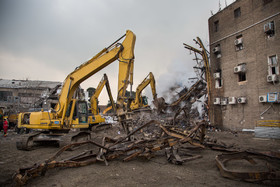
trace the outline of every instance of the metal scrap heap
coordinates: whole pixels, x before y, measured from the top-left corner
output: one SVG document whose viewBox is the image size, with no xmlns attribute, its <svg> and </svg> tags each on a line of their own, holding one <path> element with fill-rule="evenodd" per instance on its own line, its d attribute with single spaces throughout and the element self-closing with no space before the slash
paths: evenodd
<svg viewBox="0 0 280 187">
<path fill-rule="evenodd" d="M 124 137 L 118 139 L 114 139 L 109 137 L 104 137 L 101 144 L 93 141 L 87 141 L 79 143 L 70 144 L 62 148 L 51 158 L 40 164 L 36 164 L 31 167 L 19 169 L 15 175 L 14 180 L 17 185 L 24 185 L 32 178 L 39 176 L 44 176 L 48 169 L 60 167 L 76 167 L 85 166 L 100 161 L 108 165 L 108 161 L 118 158 L 122 158 L 124 161 L 128 161 L 137 157 L 143 157 L 147 159 L 150 159 L 155 156 L 155 152 L 162 150 L 165 150 L 168 162 L 180 165 L 184 162 L 202 157 L 199 155 L 192 155 L 188 154 L 188 157 L 183 157 L 178 154 L 179 149 L 186 143 L 188 143 L 196 147 L 204 148 L 203 142 L 205 133 L 205 122 L 203 121 L 197 122 L 195 126 L 191 128 L 183 130 L 177 129 L 172 126 L 167 126 L 156 120 L 152 120 L 147 123 L 139 127 Z M 90 150 L 84 150 L 73 157 L 62 160 L 55 160 L 63 154 L 63 152 L 72 148 L 78 149 L 80 146 L 90 144 L 98 147 L 98 151 Z M 157 128 L 154 128 L 159 130 L 153 138 L 145 138 L 144 136 L 140 139 L 133 137 L 138 133 L 144 133 L 146 128 L 153 126 Z"/>
</svg>

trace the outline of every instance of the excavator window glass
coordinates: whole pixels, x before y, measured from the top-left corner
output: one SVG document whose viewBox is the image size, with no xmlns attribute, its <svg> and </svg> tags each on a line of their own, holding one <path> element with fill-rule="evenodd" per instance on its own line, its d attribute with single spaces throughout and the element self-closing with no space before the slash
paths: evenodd
<svg viewBox="0 0 280 187">
<path fill-rule="evenodd" d="M 70 115 L 73 102 L 72 100 L 68 106 L 66 113 L 66 117 L 69 117 Z"/>
<path fill-rule="evenodd" d="M 87 103 L 85 102 L 78 102 L 77 109 L 76 107 L 77 111 L 76 109 L 77 113 L 76 115 L 79 119 L 79 122 L 82 123 L 87 123 L 88 117 Z"/>
<path fill-rule="evenodd" d="M 146 96 L 143 96 L 142 99 L 143 105 L 148 105 L 148 101 Z"/>
</svg>

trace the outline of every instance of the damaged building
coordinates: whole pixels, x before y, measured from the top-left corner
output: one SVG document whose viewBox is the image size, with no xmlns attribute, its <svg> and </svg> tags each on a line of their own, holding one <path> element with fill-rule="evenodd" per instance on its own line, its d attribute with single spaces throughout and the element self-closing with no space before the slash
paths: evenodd
<svg viewBox="0 0 280 187">
<path fill-rule="evenodd" d="M 59 95 L 61 90 L 62 82 L 47 81 L 35 80 L 16 80 L 0 79 L 0 107 L 4 109 L 4 111 L 11 111 L 16 113 L 20 112 L 33 111 L 38 111 L 42 109 L 46 111 L 52 108 L 54 109 L 58 101 Z M 85 98 L 84 90 L 79 87 L 74 94 L 74 98 L 78 98 L 83 99 Z"/>
<path fill-rule="evenodd" d="M 51 102 L 45 103 L 42 102 L 42 98 L 44 98 L 48 95 L 50 95 L 51 90 L 52 90 L 61 86 L 61 82 L 44 81 L 24 80 L 16 80 L 0 79 L 0 106 L 5 109 L 7 110 L 11 110 L 15 112 L 21 112 L 25 111 L 34 110 L 37 108 L 44 108 L 43 104 L 47 105 L 47 104 L 51 105 Z"/>
<path fill-rule="evenodd" d="M 280 39 L 280 1 L 274 0 L 238 0 L 233 3 L 209 18 L 208 22 L 209 24 L 210 53 L 212 81 L 211 90 L 211 110 L 212 114 L 211 123 L 233 130 L 252 129 L 261 124 L 278 127 L 280 126 L 280 77 L 279 73 Z"/>
</svg>

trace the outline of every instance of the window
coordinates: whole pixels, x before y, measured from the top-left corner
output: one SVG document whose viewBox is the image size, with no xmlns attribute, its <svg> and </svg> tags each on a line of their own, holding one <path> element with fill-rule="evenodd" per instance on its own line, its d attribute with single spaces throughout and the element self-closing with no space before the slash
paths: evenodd
<svg viewBox="0 0 280 187">
<path fill-rule="evenodd" d="M 240 7 L 234 10 L 234 18 L 237 18 L 241 16 L 241 8 Z"/>
<path fill-rule="evenodd" d="M 241 82 L 246 81 L 246 63 L 241 63 L 243 64 L 239 64 L 235 67 L 234 68 L 234 73 L 238 75 L 238 82 Z"/>
<path fill-rule="evenodd" d="M 222 87 L 222 83 L 221 70 L 219 70 L 215 73 L 214 74 L 215 84 L 215 88 L 221 88 Z"/>
<path fill-rule="evenodd" d="M 274 0 L 263 0 L 263 5 L 265 5 L 273 1 Z"/>
<path fill-rule="evenodd" d="M 219 28 L 219 21 L 218 20 L 214 22 L 214 32 L 218 32 Z"/>
<path fill-rule="evenodd" d="M 279 75 L 279 63 L 277 61 L 277 56 L 275 55 L 271 55 L 273 56 L 269 56 L 268 61 L 268 74 L 271 75 L 275 75 L 273 74 Z"/>
<path fill-rule="evenodd" d="M 216 79 L 215 82 L 215 88 L 221 88 L 222 86 L 222 79 Z"/>
<path fill-rule="evenodd" d="M 215 47 L 214 45 L 213 52 L 216 56 L 217 58 L 221 58 L 221 48 L 220 44 L 217 44 Z"/>
<path fill-rule="evenodd" d="M 13 95 L 11 91 L 0 91 L 0 101 L 8 101 L 8 97 Z"/>
<path fill-rule="evenodd" d="M 267 36 L 269 38 L 273 36 L 274 36 L 275 32 L 274 25 L 274 21 L 270 21 L 272 22 L 269 22 L 265 24 L 264 25 L 264 32 Z"/>
<path fill-rule="evenodd" d="M 242 50 L 244 48 L 243 45 L 243 39 L 242 35 L 238 35 L 240 36 L 237 36 L 234 42 L 236 49 L 236 51 Z"/>
<path fill-rule="evenodd" d="M 246 81 L 246 73 L 245 72 L 241 72 L 238 74 L 239 78 L 238 82 L 241 82 Z"/>
</svg>

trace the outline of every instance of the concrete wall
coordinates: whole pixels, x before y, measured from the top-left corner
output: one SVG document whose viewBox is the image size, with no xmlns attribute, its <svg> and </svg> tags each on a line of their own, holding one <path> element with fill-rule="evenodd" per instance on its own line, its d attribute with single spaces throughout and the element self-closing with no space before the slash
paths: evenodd
<svg viewBox="0 0 280 187">
<path fill-rule="evenodd" d="M 41 95 L 41 93 L 45 90 L 41 89 L 27 89 L 19 88 L 21 89 L 9 88 L 0 88 L 0 91 L 7 91 L 11 92 L 13 97 L 12 100 L 5 101 L 1 100 L 0 102 L 0 106 L 6 108 L 14 109 L 16 111 L 28 111 L 29 108 L 32 108 L 35 102 L 40 99 Z M 18 97 L 18 100 L 14 100 L 14 97 Z"/>
<path fill-rule="evenodd" d="M 210 57 L 210 67 L 212 75 L 221 69 L 222 81 L 222 88 L 215 88 L 215 78 L 212 79 L 212 98 L 221 97 L 239 97 L 243 96 L 247 98 L 247 104 L 223 105 L 212 105 L 212 111 L 215 117 L 210 120 L 213 124 L 222 126 L 234 130 L 240 130 L 244 128 L 254 128 L 257 120 L 280 120 L 280 103 L 259 103 L 259 96 L 264 95 L 270 92 L 280 92 L 280 85 L 279 81 L 275 83 L 267 83 L 268 67 L 268 57 L 272 55 L 277 55 L 279 65 L 280 61 L 280 1 L 276 0 L 264 5 L 263 0 L 238 0 L 209 19 L 209 26 L 210 48 L 211 52 Z M 238 74 L 234 74 L 234 67 L 242 63 L 246 63 L 246 81 L 239 82 Z M 274 20 L 275 32 L 273 37 L 268 37 L 264 32 L 264 24 Z M 236 51 L 234 42 L 239 35 L 242 35 L 243 41 L 243 50 Z M 221 57 L 219 58 L 212 52 L 214 48 L 218 43 L 221 48 Z M 241 13 L 241 17 L 234 18 L 234 10 L 240 7 Z M 217 32 L 215 32 L 215 21 L 219 21 L 219 27 Z M 269 109 L 262 115 L 260 115 L 267 109 Z M 278 76 L 280 80 L 280 75 Z"/>
</svg>

